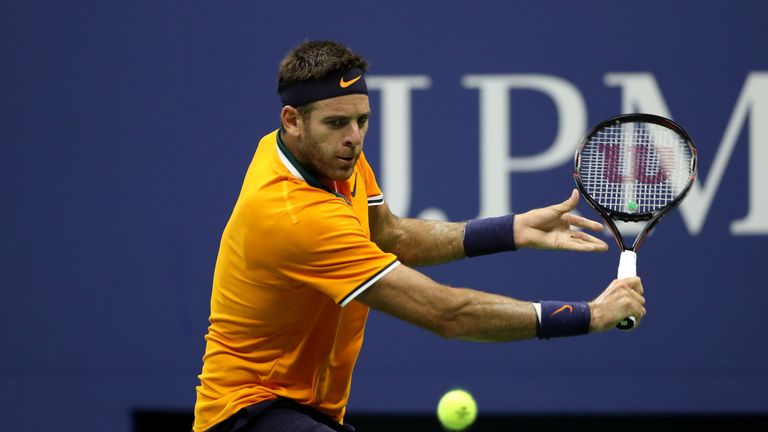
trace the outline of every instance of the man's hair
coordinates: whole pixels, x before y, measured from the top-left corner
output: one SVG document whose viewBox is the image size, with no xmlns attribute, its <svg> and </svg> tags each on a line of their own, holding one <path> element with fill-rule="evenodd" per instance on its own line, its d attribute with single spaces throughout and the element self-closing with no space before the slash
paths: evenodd
<svg viewBox="0 0 768 432">
<path fill-rule="evenodd" d="M 317 41 L 307 41 L 299 45 L 286 55 L 280 64 L 278 76 L 278 91 L 295 82 L 322 79 L 334 73 L 343 72 L 353 68 L 360 69 L 363 73 L 368 69 L 368 63 L 364 58 L 343 45 L 332 41 L 319 40 Z"/>
</svg>

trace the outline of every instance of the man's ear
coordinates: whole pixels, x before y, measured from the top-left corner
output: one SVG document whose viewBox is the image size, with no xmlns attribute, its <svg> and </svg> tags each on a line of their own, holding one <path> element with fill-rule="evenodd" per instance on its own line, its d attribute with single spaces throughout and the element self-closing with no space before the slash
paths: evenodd
<svg viewBox="0 0 768 432">
<path fill-rule="evenodd" d="M 293 137 L 299 137 L 300 133 L 302 120 L 296 109 L 292 106 L 286 105 L 281 110 L 280 117 L 281 115 L 281 123 L 283 127 L 285 133 Z"/>
</svg>

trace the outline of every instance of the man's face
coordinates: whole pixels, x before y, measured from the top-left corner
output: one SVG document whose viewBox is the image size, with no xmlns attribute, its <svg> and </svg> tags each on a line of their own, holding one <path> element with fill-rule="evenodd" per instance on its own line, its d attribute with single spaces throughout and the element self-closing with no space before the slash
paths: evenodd
<svg viewBox="0 0 768 432">
<path fill-rule="evenodd" d="M 301 154 L 297 156 L 301 162 L 317 176 L 319 180 L 333 180 L 340 181 L 348 179 L 352 174 L 357 160 L 362 150 L 363 141 L 368 128 L 368 120 L 370 113 L 368 95 L 355 94 L 332 98 L 315 102 L 314 107 L 310 114 L 308 119 L 304 118 L 300 139 Z"/>
</svg>

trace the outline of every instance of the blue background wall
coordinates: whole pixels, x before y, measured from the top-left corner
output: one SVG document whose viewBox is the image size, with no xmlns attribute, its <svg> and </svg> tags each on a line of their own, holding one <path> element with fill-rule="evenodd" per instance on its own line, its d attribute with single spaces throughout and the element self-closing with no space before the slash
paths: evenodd
<svg viewBox="0 0 768 432">
<path fill-rule="evenodd" d="M 435 206 L 457 221 L 478 215 L 479 91 L 461 86 L 467 74 L 546 74 L 569 81 L 583 94 L 590 124 L 622 111 L 622 91 L 603 82 L 607 72 L 647 72 L 655 75 L 674 118 L 687 127 L 701 149 L 700 180 L 705 181 L 748 74 L 768 72 L 768 7 L 764 2 L 693 1 L 389 2 L 123 1 L 1 1 L 0 6 L 0 296 L 4 321 L 0 360 L 0 410 L 4 430 L 87 429 L 127 431 L 132 408 L 191 409 L 204 346 L 211 278 L 219 239 L 258 139 L 277 126 L 279 105 L 275 92 L 276 64 L 291 47 L 308 38 L 331 38 L 345 43 L 369 58 L 372 76 L 426 75 L 431 88 L 414 93 L 412 107 L 413 185 L 409 216 Z M 474 391 L 483 412 L 531 413 L 768 412 L 768 337 L 763 330 L 768 291 L 763 275 L 765 233 L 733 235 L 729 226 L 749 212 L 749 146 L 768 146 L 768 142 L 753 143 L 741 132 L 700 232 L 691 235 L 678 212 L 666 218 L 641 252 L 639 268 L 647 289 L 648 315 L 641 328 L 630 334 L 615 332 L 570 339 L 486 345 L 446 340 L 374 312 L 353 383 L 350 412 L 428 412 L 444 390 L 459 384 Z M 525 299 L 590 299 L 598 294 L 614 275 L 618 251 L 597 255 L 523 251 L 424 269 L 434 279 L 456 286 L 468 286 Z M 521 91 L 514 100 L 508 119 L 518 154 L 536 154 L 549 147 L 559 122 L 551 101 L 540 93 Z M 552 169 L 510 175 L 513 210 L 520 211 L 564 200 L 573 184 L 567 163 Z M 380 171 L 379 94 L 372 92 L 373 125 L 365 146 L 368 159 Z M 755 124 L 768 124 L 765 112 L 754 111 Z"/>
</svg>

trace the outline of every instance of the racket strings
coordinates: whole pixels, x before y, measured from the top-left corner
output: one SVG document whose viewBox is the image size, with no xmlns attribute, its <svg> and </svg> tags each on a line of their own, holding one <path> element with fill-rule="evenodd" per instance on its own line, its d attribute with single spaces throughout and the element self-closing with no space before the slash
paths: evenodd
<svg viewBox="0 0 768 432">
<path fill-rule="evenodd" d="M 630 122 L 608 126 L 592 134 L 582 149 L 579 172 L 583 186 L 594 200 L 609 210 L 627 213 L 652 213 L 666 206 L 684 192 L 692 176 L 691 149 L 686 140 L 671 129 L 652 123 Z"/>
</svg>

